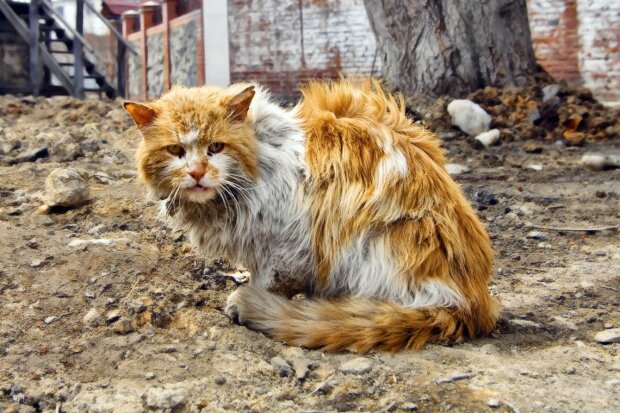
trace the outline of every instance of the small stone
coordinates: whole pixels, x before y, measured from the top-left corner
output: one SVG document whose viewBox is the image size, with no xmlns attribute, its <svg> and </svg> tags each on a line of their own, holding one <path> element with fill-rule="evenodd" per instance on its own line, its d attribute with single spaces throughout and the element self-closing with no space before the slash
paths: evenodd
<svg viewBox="0 0 620 413">
<path fill-rule="evenodd" d="M 498 141 L 500 137 L 500 133 L 499 129 L 494 129 L 487 132 L 484 132 L 480 134 L 475 137 L 475 140 L 479 142 L 486 148 L 490 147 Z"/>
<path fill-rule="evenodd" d="M 106 315 L 106 321 L 108 324 L 113 323 L 119 320 L 120 318 L 120 311 L 116 309 L 109 311 Z"/>
<path fill-rule="evenodd" d="M 372 364 L 370 360 L 366 358 L 360 357 L 342 363 L 339 368 L 340 371 L 345 374 L 364 374 L 370 372 L 372 369 Z"/>
<path fill-rule="evenodd" d="M 43 262 L 42 260 L 38 259 L 33 259 L 29 264 L 30 266 L 34 268 L 38 268 L 38 267 L 42 266 Z"/>
<path fill-rule="evenodd" d="M 551 84 L 546 86 L 542 88 L 543 96 L 543 102 L 547 102 L 557 96 L 561 89 L 561 86 L 557 84 Z"/>
<path fill-rule="evenodd" d="M 571 375 L 575 374 L 577 370 L 576 369 L 574 366 L 570 366 L 565 369 L 565 373 L 569 375 Z"/>
<path fill-rule="evenodd" d="M 27 162 L 35 162 L 36 160 L 49 157 L 49 149 L 46 147 L 42 147 L 24 152 L 17 156 L 7 161 L 11 165 Z"/>
<path fill-rule="evenodd" d="M 138 314 L 144 312 L 147 308 L 147 306 L 140 300 L 135 300 L 129 303 L 129 307 L 132 311 L 133 313 Z"/>
<path fill-rule="evenodd" d="M 535 123 L 542 118 L 539 110 L 537 109 L 539 108 L 533 108 L 527 111 L 527 116 L 531 123 Z"/>
<path fill-rule="evenodd" d="M 100 321 L 100 315 L 99 311 L 95 308 L 93 307 L 84 315 L 83 319 L 83 323 L 93 327 L 99 325 Z"/>
<path fill-rule="evenodd" d="M 286 377 L 292 375 L 293 371 L 288 362 L 281 357 L 279 356 L 275 356 L 277 357 L 273 357 L 270 361 L 270 364 L 278 371 L 280 376 L 282 377 Z"/>
<path fill-rule="evenodd" d="M 38 248 L 38 243 L 36 239 L 37 238 L 31 238 L 26 244 L 29 248 L 36 249 Z"/>
<path fill-rule="evenodd" d="M 614 328 L 614 324 L 610 323 L 605 323 L 604 326 L 605 329 L 610 329 Z"/>
<path fill-rule="evenodd" d="M 46 187 L 45 192 L 45 197 L 47 204 L 51 206 L 72 207 L 77 206 L 87 201 L 90 195 L 90 191 L 86 179 L 86 174 L 74 168 L 57 168 L 49 174 L 45 182 Z"/>
<path fill-rule="evenodd" d="M 44 321 L 45 324 L 50 324 L 55 320 L 56 320 L 57 317 L 53 316 L 49 316 L 45 318 Z"/>
<path fill-rule="evenodd" d="M 458 374 L 451 376 L 452 377 L 437 380 L 437 384 L 439 384 L 452 383 L 457 381 L 469 379 L 475 376 L 475 374 L 471 373 L 464 373 L 462 374 Z"/>
<path fill-rule="evenodd" d="M 543 240 L 547 238 L 547 234 L 543 232 L 539 231 L 531 231 L 525 236 L 528 238 L 538 240 Z"/>
<path fill-rule="evenodd" d="M 91 292 L 86 292 L 85 295 L 86 298 L 89 299 L 94 299 L 96 297 L 95 293 Z"/>
<path fill-rule="evenodd" d="M 227 380 L 224 376 L 220 375 L 216 375 L 214 378 L 214 383 L 217 385 L 222 385 L 226 384 Z"/>
<path fill-rule="evenodd" d="M 153 380 L 155 378 L 155 374 L 152 372 L 147 372 L 145 375 L 145 379 L 148 380 Z"/>
<path fill-rule="evenodd" d="M 404 410 L 405 411 L 416 411 L 418 410 L 418 406 L 416 403 L 412 403 L 410 402 L 408 403 L 404 403 L 400 405 L 400 409 Z"/>
<path fill-rule="evenodd" d="M 464 132 L 471 136 L 476 136 L 489 130 L 489 126 L 491 122 L 491 116 L 479 105 L 469 100 L 462 99 L 453 100 L 448 106 L 447 109 L 452 118 L 452 124 L 458 127 Z"/>
<path fill-rule="evenodd" d="M 116 324 L 114 328 L 115 332 L 122 335 L 131 333 L 133 330 L 132 324 L 130 319 L 123 317 Z"/>
<path fill-rule="evenodd" d="M 544 166 L 540 164 L 529 164 L 525 166 L 527 167 L 526 168 L 534 171 L 539 172 L 543 170 L 544 168 Z"/>
<path fill-rule="evenodd" d="M 445 164 L 445 168 L 449 175 L 454 176 L 464 174 L 471 172 L 471 168 L 465 165 L 460 164 L 448 163 L 449 164 Z"/>
<path fill-rule="evenodd" d="M 610 328 L 612 329 L 603 330 L 596 334 L 595 339 L 598 343 L 605 344 L 617 343 L 620 342 L 620 328 Z"/>
<path fill-rule="evenodd" d="M 497 408 L 501 406 L 501 401 L 500 401 L 496 399 L 491 398 L 487 400 L 487 405 L 492 408 Z"/>
<path fill-rule="evenodd" d="M 619 168 L 620 166 L 620 153 L 585 153 L 581 159 L 581 163 L 587 168 L 592 170 L 597 171 L 608 169 Z"/>
<path fill-rule="evenodd" d="M 537 142 L 533 141 L 528 141 L 523 144 L 523 148 L 526 153 L 538 154 L 543 152 L 543 146 Z"/>
<path fill-rule="evenodd" d="M 529 320 L 517 319 L 512 319 L 508 321 L 510 322 L 509 323 L 515 326 L 527 328 L 533 328 L 538 329 L 542 327 L 540 324 Z"/>
<path fill-rule="evenodd" d="M 538 249 L 539 248 L 546 249 L 551 249 L 552 247 L 552 245 L 546 242 L 541 242 L 537 244 Z"/>
</svg>

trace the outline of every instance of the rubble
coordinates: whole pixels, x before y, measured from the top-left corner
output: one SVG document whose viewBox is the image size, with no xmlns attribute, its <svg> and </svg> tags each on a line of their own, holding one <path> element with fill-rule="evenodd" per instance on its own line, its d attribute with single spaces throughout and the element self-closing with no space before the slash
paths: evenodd
<svg viewBox="0 0 620 413">
<path fill-rule="evenodd" d="M 488 131 L 491 120 L 491 116 L 479 105 L 469 100 L 457 99 L 451 102 L 447 107 L 448 112 L 452 118 L 452 124 L 458 127 L 464 132 L 472 136 L 476 136 Z"/>
<path fill-rule="evenodd" d="M 45 199 L 48 206 L 73 207 L 80 205 L 89 200 L 90 190 L 88 185 L 86 173 L 74 168 L 57 168 L 49 174 L 45 182 Z"/>
<path fill-rule="evenodd" d="M 484 132 L 480 134 L 475 137 L 475 140 L 479 142 L 486 148 L 490 147 L 498 141 L 499 141 L 500 136 L 500 132 L 498 129 L 494 129 L 487 132 Z"/>
</svg>

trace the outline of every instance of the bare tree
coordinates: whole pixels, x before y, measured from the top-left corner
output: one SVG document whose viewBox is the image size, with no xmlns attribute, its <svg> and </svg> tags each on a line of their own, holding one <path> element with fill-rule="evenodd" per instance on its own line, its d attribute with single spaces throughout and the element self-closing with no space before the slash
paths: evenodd
<svg viewBox="0 0 620 413">
<path fill-rule="evenodd" d="M 526 0 L 364 0 L 369 18 L 377 39 L 384 77 L 391 86 L 403 92 L 414 107 L 427 105 L 438 96 L 447 95 L 461 97 L 474 90 L 490 85 L 502 87 L 522 84 L 535 71 L 535 61 L 528 21 Z"/>
</svg>

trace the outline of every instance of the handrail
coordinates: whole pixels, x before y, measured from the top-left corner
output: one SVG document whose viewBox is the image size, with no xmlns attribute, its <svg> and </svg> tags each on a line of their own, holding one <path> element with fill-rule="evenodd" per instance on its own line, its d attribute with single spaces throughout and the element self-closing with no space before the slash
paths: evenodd
<svg viewBox="0 0 620 413">
<path fill-rule="evenodd" d="M 97 17 L 102 20 L 104 24 L 108 27 L 117 38 L 120 41 L 134 54 L 138 56 L 138 52 L 121 34 L 109 21 L 105 16 L 104 16 L 87 0 L 83 1 Z"/>
<path fill-rule="evenodd" d="M 94 49 L 90 45 L 85 39 L 66 22 L 63 16 L 54 9 L 52 4 L 47 0 L 40 0 L 41 4 L 43 4 L 51 13 L 57 17 L 60 21 L 74 36 L 90 53 L 94 55 L 95 53 Z"/>
</svg>

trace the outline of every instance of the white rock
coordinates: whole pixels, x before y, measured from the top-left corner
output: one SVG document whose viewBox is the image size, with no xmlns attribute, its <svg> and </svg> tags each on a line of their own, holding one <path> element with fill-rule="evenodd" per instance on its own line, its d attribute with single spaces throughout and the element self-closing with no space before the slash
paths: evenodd
<svg viewBox="0 0 620 413">
<path fill-rule="evenodd" d="M 525 167 L 528 169 L 530 169 L 539 172 L 543 170 L 544 169 L 543 165 L 537 164 L 530 164 Z"/>
<path fill-rule="evenodd" d="M 519 319 L 512 319 L 508 321 L 510 322 L 509 323 L 516 326 L 530 328 L 537 328 L 537 329 L 542 327 L 540 324 L 529 320 Z"/>
<path fill-rule="evenodd" d="M 372 368 L 372 364 L 370 360 L 366 358 L 360 357 L 342 363 L 340 366 L 340 371 L 346 374 L 364 374 L 370 372 Z"/>
<path fill-rule="evenodd" d="M 491 116 L 477 104 L 469 100 L 457 100 L 452 101 L 448 106 L 447 109 L 452 118 L 452 124 L 458 127 L 464 132 L 471 136 L 476 136 L 489 130 L 489 126 L 491 122 Z"/>
<path fill-rule="evenodd" d="M 620 153 L 608 153 L 604 154 L 600 153 L 585 153 L 581 159 L 581 163 L 588 168 L 594 170 L 602 170 L 608 168 L 620 168 Z"/>
<path fill-rule="evenodd" d="M 44 323 L 46 324 L 50 324 L 55 320 L 56 320 L 57 317 L 53 316 L 49 316 L 44 319 Z"/>
<path fill-rule="evenodd" d="M 611 328 L 613 329 L 608 329 L 600 332 L 596 334 L 595 339 L 598 343 L 605 344 L 617 343 L 620 342 L 620 328 Z"/>
<path fill-rule="evenodd" d="M 498 129 L 494 129 L 487 132 L 484 132 L 479 134 L 474 138 L 479 142 L 486 148 L 490 147 L 498 141 L 500 137 L 500 132 Z"/>
<path fill-rule="evenodd" d="M 454 176 L 462 174 L 469 173 L 471 170 L 471 168 L 465 165 L 459 164 L 447 163 L 449 164 L 445 164 L 446 172 L 447 170 L 448 174 Z"/>
<path fill-rule="evenodd" d="M 492 408 L 497 408 L 501 406 L 501 402 L 499 400 L 490 398 L 492 399 L 490 399 L 487 400 L 487 405 Z"/>
<path fill-rule="evenodd" d="M 547 238 L 547 237 L 546 233 L 539 231 L 530 231 L 526 236 L 527 238 L 539 240 L 543 240 Z"/>
<path fill-rule="evenodd" d="M 115 239 L 92 239 L 88 240 L 82 239 L 76 239 L 71 241 L 68 245 L 70 247 L 80 247 L 88 245 L 107 245 L 129 241 L 125 238 L 117 238 Z"/>
<path fill-rule="evenodd" d="M 293 372 L 293 370 L 288 363 L 288 362 L 281 357 L 277 356 L 272 358 L 270 362 L 272 366 L 276 369 L 281 377 L 286 377 L 290 376 Z"/>
<path fill-rule="evenodd" d="M 70 207 L 80 205 L 89 199 L 90 192 L 87 182 L 85 173 L 74 168 L 57 168 L 50 173 L 46 179 L 45 200 L 49 206 L 55 206 Z"/>
<path fill-rule="evenodd" d="M 561 90 L 561 86 L 557 84 L 551 84 L 546 86 L 542 88 L 543 96 L 543 102 L 546 102 L 550 100 L 556 96 L 559 92 Z"/>
<path fill-rule="evenodd" d="M 91 308 L 84 316 L 83 319 L 83 323 L 90 326 L 97 326 L 100 322 L 101 319 L 99 311 L 95 308 Z"/>
</svg>

